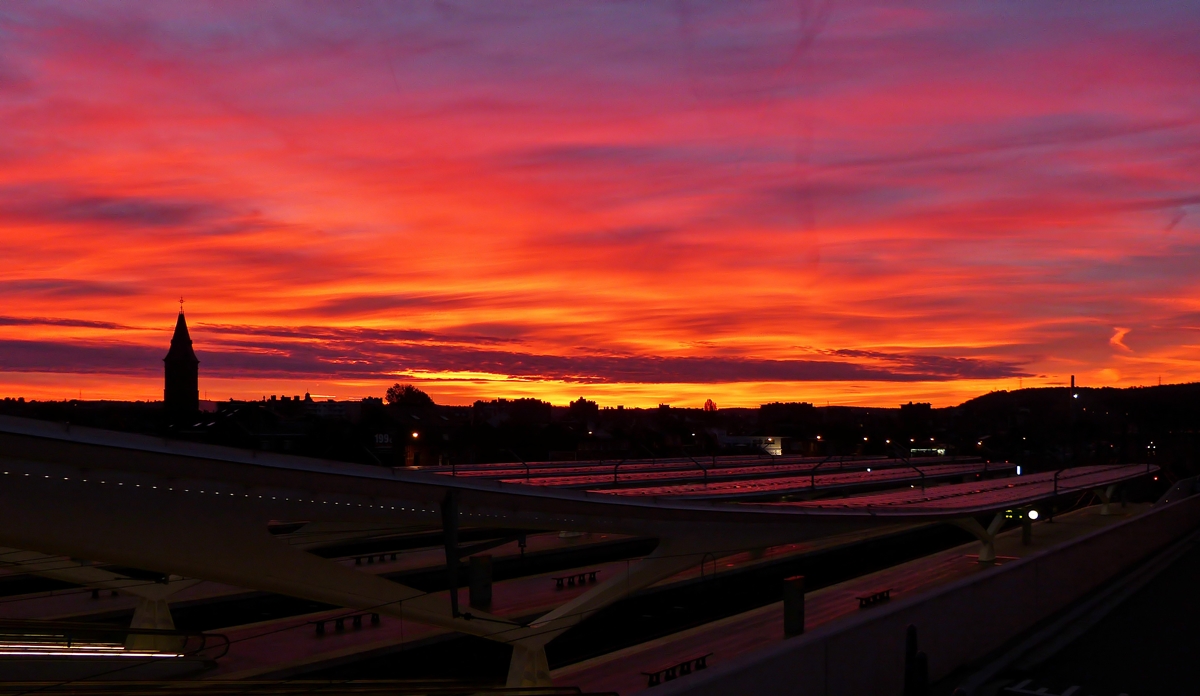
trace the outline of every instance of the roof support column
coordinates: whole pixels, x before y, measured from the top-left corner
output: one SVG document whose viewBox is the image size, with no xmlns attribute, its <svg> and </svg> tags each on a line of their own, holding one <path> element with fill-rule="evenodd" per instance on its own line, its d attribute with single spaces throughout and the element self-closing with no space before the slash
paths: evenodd
<svg viewBox="0 0 1200 696">
<path fill-rule="evenodd" d="M 986 529 L 975 519 L 971 517 L 953 520 L 952 523 L 977 537 L 981 542 L 981 547 L 978 557 L 979 563 L 994 563 L 996 558 L 995 549 L 995 536 L 1004 522 L 1004 512 L 997 512 Z"/>
<path fill-rule="evenodd" d="M 1116 485 L 1110 485 L 1106 488 L 1095 488 L 1094 492 L 1101 501 L 1101 506 L 1100 515 L 1107 516 L 1111 514 L 1109 505 L 1116 490 Z"/>
<path fill-rule="evenodd" d="M 443 532 L 451 612 L 451 617 L 456 618 L 460 617 L 458 598 L 459 573 L 460 555 L 458 547 L 459 507 L 458 503 L 459 493 L 455 490 L 447 490 L 441 506 L 441 515 L 443 527 Z"/>
<path fill-rule="evenodd" d="M 170 613 L 168 600 L 164 598 L 156 599 L 141 597 L 135 611 L 130 628 L 143 629 L 173 630 L 175 627 Z M 126 637 L 125 648 L 133 650 L 151 650 L 169 652 L 181 650 L 186 639 L 174 636 L 136 634 Z"/>
<path fill-rule="evenodd" d="M 539 619 L 525 628 L 508 632 L 513 651 L 506 685 L 511 688 L 552 686 L 544 646 L 551 640 L 598 611 L 636 592 L 698 564 L 708 553 L 698 549 L 695 542 L 674 543 L 664 538 L 652 554 L 632 565 L 627 572 L 615 576 Z"/>
</svg>

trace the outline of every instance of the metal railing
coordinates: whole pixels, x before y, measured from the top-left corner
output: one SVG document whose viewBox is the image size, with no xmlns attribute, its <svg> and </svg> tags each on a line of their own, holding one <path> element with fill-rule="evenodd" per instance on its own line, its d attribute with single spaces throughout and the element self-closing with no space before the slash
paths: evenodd
<svg viewBox="0 0 1200 696">
<path fill-rule="evenodd" d="M 621 464 L 629 460 L 627 459 L 622 459 L 615 463 L 613 467 L 613 483 L 615 486 L 618 482 L 618 470 Z"/>
<path fill-rule="evenodd" d="M 507 452 L 518 460 L 525 468 L 526 474 L 525 478 L 527 483 L 528 483 L 531 477 L 531 470 L 529 465 L 526 461 L 513 451 L 510 449 L 503 450 Z"/>
<path fill-rule="evenodd" d="M 813 468 L 810 473 L 810 491 L 816 491 L 815 482 L 815 477 L 818 470 L 822 466 L 829 461 L 833 459 L 835 455 L 830 454 Z M 839 459 L 839 470 L 844 468 L 844 455 L 838 455 Z"/>
</svg>

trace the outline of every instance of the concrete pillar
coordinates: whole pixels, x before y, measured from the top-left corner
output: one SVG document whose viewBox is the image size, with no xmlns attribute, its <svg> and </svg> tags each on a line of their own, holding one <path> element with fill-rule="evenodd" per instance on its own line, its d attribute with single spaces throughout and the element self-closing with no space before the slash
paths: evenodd
<svg viewBox="0 0 1200 696">
<path fill-rule="evenodd" d="M 712 539 L 696 540 L 689 538 L 681 540 L 665 536 L 650 555 L 631 565 L 624 571 L 616 572 L 606 580 L 527 626 L 506 630 L 500 633 L 514 646 L 506 686 L 511 688 L 534 686 L 551 686 L 544 648 L 547 643 L 594 613 L 631 594 L 697 565 L 707 554 L 701 546 L 720 542 Z"/>
<path fill-rule="evenodd" d="M 928 660 L 925 652 L 919 651 L 916 656 L 915 665 L 915 674 L 913 688 L 913 696 L 929 696 L 929 687 Z"/>
<path fill-rule="evenodd" d="M 134 612 L 131 628 L 140 629 L 174 630 L 174 625 L 166 599 L 153 599 L 141 598 Z M 139 634 L 130 634 L 125 641 L 125 648 L 132 650 L 174 652 L 182 649 L 185 640 L 183 637 Z"/>
<path fill-rule="evenodd" d="M 461 558 L 458 549 L 459 509 L 458 505 L 459 495 L 458 491 L 450 490 L 446 492 L 441 507 L 441 513 L 448 584 L 452 617 L 459 618 L 459 599 L 458 590 L 461 580 L 461 576 L 459 571 Z"/>
<path fill-rule="evenodd" d="M 784 596 L 783 600 L 784 622 L 784 631 L 785 637 L 797 636 L 805 632 L 804 576 L 794 576 L 784 579 Z"/>
<path fill-rule="evenodd" d="M 529 645 L 517 641 L 513 646 L 513 653 L 510 663 L 510 667 L 506 683 L 510 688 L 529 687 L 551 687 L 553 683 L 550 677 L 547 659 L 543 644 L 535 644 Z"/>
<path fill-rule="evenodd" d="M 1032 522 L 1028 516 L 1028 512 L 1022 514 L 1021 522 L 1022 530 L 1022 544 L 1027 546 L 1032 544 Z"/>
<path fill-rule="evenodd" d="M 1097 489 L 1095 492 L 1101 500 L 1102 504 L 1101 506 L 1100 515 L 1105 516 L 1110 515 L 1110 503 L 1116 488 L 1116 485 L 1111 485 L 1104 489 Z"/>
<path fill-rule="evenodd" d="M 916 694 L 917 675 L 916 670 L 917 656 L 919 652 L 917 630 L 916 626 L 911 624 L 906 628 L 904 666 L 904 679 L 902 692 L 903 696 L 912 696 Z"/>
<path fill-rule="evenodd" d="M 490 554 L 471 556 L 469 560 L 469 602 L 471 607 L 482 609 L 490 607 L 492 600 L 492 558 Z"/>
<path fill-rule="evenodd" d="M 925 652 L 919 650 L 916 627 L 910 624 L 906 629 L 904 682 L 902 692 L 903 696 L 929 696 L 929 685 L 928 660 Z"/>
<path fill-rule="evenodd" d="M 995 562 L 995 536 L 1004 522 L 1004 512 L 998 512 L 986 529 L 974 518 L 965 518 L 957 520 L 951 520 L 953 524 L 975 535 L 981 541 L 981 546 L 977 562 L 989 564 Z"/>
</svg>

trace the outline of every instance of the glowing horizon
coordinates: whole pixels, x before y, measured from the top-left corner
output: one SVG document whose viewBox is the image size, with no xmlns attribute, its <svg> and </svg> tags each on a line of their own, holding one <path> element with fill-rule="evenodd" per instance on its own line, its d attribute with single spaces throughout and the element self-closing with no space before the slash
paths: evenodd
<svg viewBox="0 0 1200 696">
<path fill-rule="evenodd" d="M 1195 85 L 1200 8 L 1153 2 L 967 7 L 946 0 L 917 8 L 878 2 L 785 1 L 561 4 L 529 0 L 499 5 L 415 2 L 404 9 L 338 4 L 10 3 L 0 11 L 0 293 L 0 397 L 161 399 L 162 363 L 181 294 L 199 357 L 201 395 L 213 400 L 311 392 L 341 398 L 380 396 L 392 382 L 414 382 L 442 404 L 531 395 L 560 405 L 581 395 L 605 405 L 752 406 L 773 401 L 889 406 L 912 400 L 950 406 L 991 390 L 1053 385 L 1124 386 L 1200 381 L 1200 106 Z"/>
</svg>

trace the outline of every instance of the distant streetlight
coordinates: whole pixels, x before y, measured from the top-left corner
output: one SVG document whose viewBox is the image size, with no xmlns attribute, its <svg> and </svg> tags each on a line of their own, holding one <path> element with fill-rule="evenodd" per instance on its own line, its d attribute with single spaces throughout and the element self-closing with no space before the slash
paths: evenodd
<svg viewBox="0 0 1200 696">
<path fill-rule="evenodd" d="M 413 433 L 412 431 L 411 437 L 415 439 L 419 437 L 419 433 L 414 431 Z"/>
<path fill-rule="evenodd" d="M 1039 515 L 1038 510 L 1032 509 L 1028 511 L 1027 515 L 1030 520 L 1034 520 L 1038 519 Z"/>
</svg>

